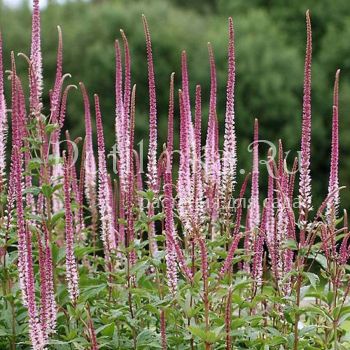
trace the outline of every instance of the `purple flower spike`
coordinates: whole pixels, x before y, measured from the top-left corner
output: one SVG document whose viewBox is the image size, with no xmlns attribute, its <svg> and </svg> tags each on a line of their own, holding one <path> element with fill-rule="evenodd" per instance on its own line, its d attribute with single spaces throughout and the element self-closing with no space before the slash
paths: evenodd
<svg viewBox="0 0 350 350">
<path fill-rule="evenodd" d="M 7 128 L 7 116 L 6 103 L 4 93 L 4 89 L 3 66 L 2 43 L 2 36 L 0 31 L 0 176 L 2 182 L 5 175 L 6 161 L 6 150 Z"/>
<path fill-rule="evenodd" d="M 43 86 L 42 64 L 41 43 L 41 32 L 40 15 L 39 0 L 33 0 L 32 28 L 31 46 L 31 50 L 30 59 L 33 72 L 34 80 L 33 82 L 31 78 L 31 94 L 30 98 L 31 102 L 31 106 L 36 110 L 38 109 L 41 97 Z"/>
<path fill-rule="evenodd" d="M 191 218 L 192 206 L 190 193 L 191 193 L 190 163 L 190 154 L 189 125 L 188 112 L 185 106 L 184 96 L 181 90 L 179 91 L 180 109 L 180 163 L 178 185 L 178 195 L 179 199 L 178 204 L 180 217 L 184 224 L 186 232 L 191 228 Z"/>
<path fill-rule="evenodd" d="M 337 216 L 340 199 L 339 196 L 339 191 L 337 191 L 339 187 L 338 169 L 339 163 L 339 131 L 338 108 L 338 102 L 339 78 L 340 70 L 337 70 L 335 78 L 334 89 L 333 106 L 332 129 L 331 154 L 331 159 L 329 180 L 328 191 L 328 197 L 333 193 L 333 195 L 327 203 L 327 207 L 326 214 L 329 222 L 332 222 Z"/>
<path fill-rule="evenodd" d="M 195 142 L 195 151 L 193 161 L 192 191 L 193 193 L 193 223 L 197 226 L 204 221 L 203 189 L 202 167 L 201 160 L 201 122 L 202 118 L 201 105 L 201 88 L 198 84 L 196 87 L 195 114 L 195 128 L 194 132 Z"/>
<path fill-rule="evenodd" d="M 170 84 L 169 101 L 168 122 L 168 126 L 167 145 L 167 149 L 170 159 L 171 164 L 172 162 L 173 156 L 173 152 L 174 124 L 174 77 L 175 73 L 172 73 L 170 79 Z"/>
<path fill-rule="evenodd" d="M 218 145 L 218 124 L 216 112 L 216 99 L 217 89 L 216 72 L 214 55 L 212 47 L 210 43 L 208 43 L 209 58 L 210 64 L 211 85 L 208 127 L 205 150 L 205 166 L 207 193 L 208 202 L 207 204 L 209 213 L 212 220 L 216 220 L 218 212 L 218 194 L 220 182 L 220 163 Z"/>
<path fill-rule="evenodd" d="M 101 235 L 104 246 L 104 251 L 107 259 L 109 259 L 111 250 L 114 250 L 117 246 L 115 230 L 113 220 L 113 210 L 109 201 L 110 197 L 107 171 L 105 153 L 105 146 L 101 112 L 100 109 L 99 99 L 97 95 L 94 96 L 95 101 L 96 121 L 98 152 L 98 175 L 99 180 L 98 189 L 98 199 L 101 221 L 101 228 L 102 232 Z"/>
<path fill-rule="evenodd" d="M 79 293 L 79 285 L 78 287 L 79 280 L 77 267 L 77 263 L 74 254 L 74 238 L 73 219 L 71 207 L 71 200 L 70 196 L 71 190 L 71 173 L 69 167 L 69 163 L 64 154 L 64 200 L 65 214 L 66 250 L 66 277 L 68 285 L 68 290 L 70 298 L 73 304 L 76 304 Z"/>
<path fill-rule="evenodd" d="M 91 207 L 95 207 L 96 203 L 96 163 L 93 149 L 92 134 L 92 130 L 90 108 L 90 104 L 87 92 L 85 87 L 83 83 L 80 83 L 80 87 L 82 92 L 84 101 L 85 117 L 85 131 L 86 135 L 85 140 L 85 192 L 87 200 Z"/>
<path fill-rule="evenodd" d="M 187 58 L 186 51 L 182 51 L 181 58 L 181 65 L 182 85 L 182 89 L 184 101 L 184 106 L 186 110 L 187 116 L 186 114 L 186 118 L 188 118 L 189 130 L 190 145 L 193 149 L 194 150 L 193 146 L 194 146 L 193 142 L 194 138 L 194 133 L 192 120 L 191 111 L 190 95 L 189 90 L 189 80 L 188 71 Z"/>
<path fill-rule="evenodd" d="M 157 186 L 158 182 L 157 177 L 157 117 L 156 94 L 155 77 L 154 73 L 153 58 L 152 49 L 151 38 L 147 21 L 145 16 L 143 14 L 142 17 L 146 41 L 147 52 L 148 70 L 149 96 L 150 109 L 149 110 L 149 127 L 150 125 L 149 136 L 148 163 L 147 168 L 148 186 L 152 191 L 157 192 Z"/>
<path fill-rule="evenodd" d="M 235 178 L 236 174 L 236 169 L 237 159 L 235 126 L 234 105 L 235 70 L 235 59 L 234 36 L 234 31 L 232 18 L 230 16 L 229 21 L 229 36 L 228 59 L 228 67 L 227 90 L 226 111 L 225 124 L 224 145 L 222 165 L 222 176 L 221 187 L 222 205 L 225 210 L 229 204 L 236 180 Z"/>
<path fill-rule="evenodd" d="M 165 162 L 166 162 L 164 174 L 164 199 L 165 221 L 166 245 L 166 259 L 167 273 L 168 285 L 171 292 L 175 295 L 177 288 L 177 281 L 176 252 L 174 244 L 175 240 L 176 241 L 173 209 L 174 203 L 173 205 L 172 185 L 172 165 L 170 155 L 166 150 L 166 157 Z"/>
<path fill-rule="evenodd" d="M 259 159 L 258 148 L 259 144 L 258 139 L 259 138 L 258 131 L 258 120 L 255 118 L 254 129 L 253 155 L 252 183 L 251 190 L 251 198 L 250 221 L 250 225 L 251 229 L 258 228 L 260 221 L 260 217 L 259 194 Z"/>
<path fill-rule="evenodd" d="M 63 44 L 61 28 L 58 25 L 58 44 L 56 64 L 56 74 L 54 86 L 51 96 L 50 102 L 51 104 L 51 116 L 52 122 L 56 123 L 58 119 L 60 103 L 61 93 L 63 81 L 62 79 L 63 61 Z"/>
<path fill-rule="evenodd" d="M 312 206 L 310 165 L 311 147 L 311 74 L 312 52 L 312 38 L 311 25 L 309 11 L 307 11 L 306 14 L 307 38 L 304 74 L 303 106 L 302 127 L 301 147 L 300 168 L 299 193 L 300 216 L 299 220 L 302 226 L 305 226 L 308 217 L 308 213 Z M 305 229 L 302 229 L 300 240 L 303 245 L 305 241 Z"/>
</svg>

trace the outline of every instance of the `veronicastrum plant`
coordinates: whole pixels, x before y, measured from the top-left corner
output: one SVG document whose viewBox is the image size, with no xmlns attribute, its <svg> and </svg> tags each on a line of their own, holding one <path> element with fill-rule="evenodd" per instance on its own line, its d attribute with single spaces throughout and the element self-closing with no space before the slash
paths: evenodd
<svg viewBox="0 0 350 350">
<path fill-rule="evenodd" d="M 275 158 L 272 148 L 265 156 L 268 171 L 266 199 L 259 193 L 259 155 L 259 121 L 254 122 L 251 171 L 238 189 L 236 181 L 237 165 L 234 102 L 235 74 L 234 21 L 228 20 L 228 62 L 226 107 L 223 152 L 219 152 L 219 126 L 216 110 L 217 86 L 214 50 L 208 43 L 211 82 L 207 133 L 202 132 L 201 86 L 197 85 L 193 97 L 190 92 L 186 52 L 181 54 L 181 87 L 175 99 L 175 75 L 170 75 L 167 141 L 159 154 L 157 130 L 158 113 L 151 38 L 146 18 L 142 17 L 146 41 L 149 89 L 149 142 L 146 177 L 142 175 L 141 155 L 135 150 L 136 86 L 132 84 L 129 44 L 125 33 L 121 31 L 122 42 L 115 41 L 115 129 L 118 173 L 110 172 L 106 156 L 103 119 L 97 94 L 92 99 L 82 82 L 80 88 L 85 109 L 85 139 L 72 140 L 64 129 L 68 96 L 74 86 L 66 83 L 69 75 L 63 73 L 63 48 L 61 30 L 59 29 L 56 77 L 48 105 L 44 104 L 39 1 L 33 0 L 31 52 L 29 56 L 11 54 L 11 68 L 4 73 L 0 36 L 0 186 L 1 195 L 0 246 L 1 277 L 0 349 L 9 349 L 233 349 L 348 349 L 350 345 L 349 332 L 349 234 L 347 213 L 340 210 L 338 116 L 339 71 L 336 72 L 334 88 L 329 186 L 324 202 L 317 210 L 312 208 L 310 163 L 311 159 L 311 76 L 312 44 L 310 14 L 306 12 L 307 38 L 304 78 L 302 129 L 300 157 L 288 168 L 281 140 Z M 25 96 L 22 82 L 16 71 L 16 62 L 22 58 L 28 63 L 29 97 Z M 174 151 L 174 122 L 175 100 L 179 103 L 180 151 Z M 9 78 L 10 101 L 4 101 L 4 74 Z M 293 205 L 298 190 L 298 208 Z M 95 137 L 97 141 L 97 153 L 92 144 Z M 96 125 L 96 136 L 93 131 L 93 118 Z"/>
</svg>

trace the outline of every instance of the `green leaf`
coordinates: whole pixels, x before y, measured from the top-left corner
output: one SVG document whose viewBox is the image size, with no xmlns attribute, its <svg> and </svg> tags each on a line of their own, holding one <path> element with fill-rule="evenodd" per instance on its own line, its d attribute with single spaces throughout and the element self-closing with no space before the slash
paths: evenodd
<svg viewBox="0 0 350 350">
<path fill-rule="evenodd" d="M 309 272 L 305 272 L 304 274 L 308 279 L 311 284 L 311 285 L 315 290 L 319 282 L 320 281 L 318 276 L 316 274 Z"/>
</svg>

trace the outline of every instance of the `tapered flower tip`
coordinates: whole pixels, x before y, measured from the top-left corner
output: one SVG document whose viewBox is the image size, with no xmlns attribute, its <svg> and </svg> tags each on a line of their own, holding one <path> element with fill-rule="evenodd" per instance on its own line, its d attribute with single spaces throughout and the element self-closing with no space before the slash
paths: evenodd
<svg viewBox="0 0 350 350">
<path fill-rule="evenodd" d="M 57 29 L 60 42 L 62 39 L 62 30 L 60 26 L 58 25 L 57 24 Z"/>
<path fill-rule="evenodd" d="M 307 31 L 308 45 L 312 46 L 311 45 L 311 21 L 310 14 L 309 10 L 307 10 L 306 15 L 306 23 Z"/>
<path fill-rule="evenodd" d="M 115 41 L 115 49 L 119 51 L 118 52 L 120 51 L 120 46 L 119 41 L 117 38 Z"/>
<path fill-rule="evenodd" d="M 336 72 L 335 76 L 334 89 L 333 100 L 333 104 L 334 106 L 338 106 L 338 102 L 339 88 L 339 82 L 340 70 L 339 68 Z"/>
<path fill-rule="evenodd" d="M 143 14 L 142 15 L 142 19 L 145 30 L 148 34 L 149 31 L 148 24 L 146 16 Z"/>
<path fill-rule="evenodd" d="M 258 139 L 259 123 L 258 118 L 255 118 L 254 121 L 254 145 Z"/>
</svg>

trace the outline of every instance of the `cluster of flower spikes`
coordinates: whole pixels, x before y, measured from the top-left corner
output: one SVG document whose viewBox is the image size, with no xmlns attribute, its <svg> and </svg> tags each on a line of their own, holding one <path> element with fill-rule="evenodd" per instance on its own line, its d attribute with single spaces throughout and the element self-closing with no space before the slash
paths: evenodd
<svg viewBox="0 0 350 350">
<path fill-rule="evenodd" d="M 119 41 L 115 42 L 116 65 L 115 94 L 115 129 L 118 155 L 119 197 L 114 196 L 112 177 L 108 175 L 101 110 L 98 96 L 94 95 L 98 153 L 97 166 L 95 161 L 89 97 L 84 84 L 80 84 L 85 110 L 85 137 L 83 157 L 84 163 L 79 180 L 73 162 L 72 147 L 68 147 L 68 155 L 52 166 L 47 165 L 50 151 L 60 160 L 60 138 L 65 119 L 69 85 L 63 90 L 64 81 L 67 76 L 62 74 L 63 47 L 60 29 L 55 83 L 50 96 L 50 123 L 57 125 L 49 137 L 45 132 L 41 97 L 43 89 L 39 1 L 34 0 L 31 55 L 29 59 L 30 112 L 27 116 L 21 82 L 16 73 L 15 60 L 12 54 L 11 86 L 12 90 L 12 150 L 7 214 L 9 225 L 16 221 L 19 256 L 18 262 L 19 280 L 24 304 L 28 309 L 30 336 L 34 349 L 44 349 L 50 334 L 55 332 L 57 312 L 54 291 L 50 234 L 44 223 L 34 223 L 38 233 L 40 289 L 41 300 L 39 308 L 35 298 L 35 282 L 32 251 L 32 232 L 25 219 L 25 205 L 34 213 L 42 213 L 46 210 L 56 212 L 64 207 L 65 213 L 66 274 L 69 296 L 74 304 L 79 296 L 78 260 L 74 257 L 74 239 L 85 226 L 82 212 L 84 193 L 95 223 L 101 221 L 100 233 L 108 268 L 114 268 L 112 261 L 119 246 L 133 243 L 135 236 L 135 208 L 143 209 L 137 190 L 143 190 L 138 154 L 134 150 L 135 103 L 136 87 L 131 85 L 131 60 L 127 36 L 121 31 L 124 50 L 124 75 Z M 180 156 L 176 199 L 173 194 L 174 74 L 171 74 L 168 119 L 168 134 L 165 150 L 157 161 L 157 119 L 156 88 L 151 39 L 146 19 L 143 15 L 147 54 L 150 108 L 149 115 L 149 141 L 147 175 L 147 187 L 157 196 L 163 188 L 164 195 L 166 268 L 169 290 L 175 295 L 178 282 L 178 267 L 190 284 L 193 280 L 193 272 L 188 266 L 186 252 L 180 241 L 174 214 L 178 210 L 184 238 L 199 248 L 203 281 L 206 285 L 209 277 L 206 238 L 216 239 L 219 221 L 231 222 L 233 215 L 231 204 L 235 188 L 237 160 L 234 105 L 235 70 L 234 32 L 232 18 L 229 19 L 228 66 L 224 143 L 222 159 L 219 154 L 219 125 L 216 110 L 217 87 L 215 61 L 212 46 L 208 44 L 211 81 L 208 124 L 203 165 L 201 147 L 202 98 L 200 85 L 195 86 L 194 123 L 192 119 L 186 52 L 182 52 L 181 87 L 179 94 L 180 128 Z M 311 210 L 311 179 L 310 170 L 311 148 L 311 55 L 312 48 L 310 16 L 307 12 L 307 35 L 304 86 L 299 191 L 299 219 L 297 223 L 292 206 L 297 161 L 293 163 L 292 173 L 287 172 L 282 145 L 280 141 L 277 163 L 269 150 L 268 193 L 264 208 L 260 208 L 259 185 L 259 141 L 257 119 L 254 125 L 253 159 L 250 205 L 247 210 L 245 231 L 240 233 L 243 213 L 243 200 L 250 176 L 247 175 L 240 190 L 233 229 L 227 229 L 232 239 L 218 275 L 219 280 L 232 271 L 234 254 L 243 236 L 245 253 L 253 258 L 244 264 L 244 269 L 253 278 L 256 291 L 263 283 L 263 257 L 265 244 L 269 255 L 273 276 L 277 283 L 283 280 L 282 291 L 287 296 L 291 290 L 291 280 L 283 278 L 292 270 L 294 256 L 292 250 L 283 246 L 287 239 L 297 240 L 296 227 L 300 228 L 298 245 L 303 246 L 314 240 L 312 228 L 307 224 Z M 40 183 L 63 183 L 64 202 L 55 194 L 51 201 L 40 193 L 37 204 L 28 192 L 24 198 L 23 184 L 25 188 L 31 187 L 31 177 L 22 173 L 30 160 L 30 154 L 25 146 L 26 126 L 32 117 L 39 125 L 37 137 L 41 139 L 43 164 L 40 170 Z M 326 210 L 327 221 L 334 223 L 338 214 L 339 198 L 338 162 L 338 92 L 339 74 L 338 70 L 334 90 L 331 161 L 328 196 L 316 214 L 316 220 Z M 338 253 L 335 238 L 335 225 L 321 225 L 323 248 L 327 257 L 334 257 L 344 265 L 349 257 L 347 230 Z M 0 35 L 0 142 L 0 171 L 2 185 L 4 180 L 7 123 L 3 81 L 2 42 Z M 150 254 L 158 254 L 154 221 L 148 227 Z M 151 201 L 146 209 L 150 220 L 156 212 Z M 72 196 L 80 208 L 73 219 Z M 129 257 L 131 265 L 137 261 L 136 251 L 131 251 Z M 92 343 L 96 344 L 96 335 L 90 323 Z M 165 338 L 165 319 L 162 315 L 162 333 Z M 12 213 L 16 206 L 17 218 Z M 277 209 L 273 206 L 276 198 Z"/>
</svg>

